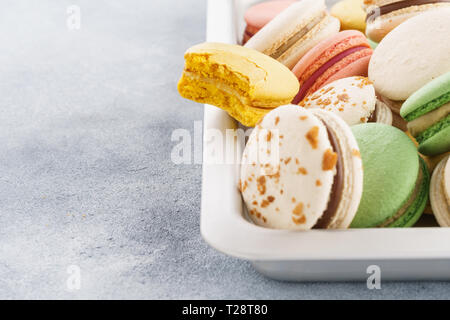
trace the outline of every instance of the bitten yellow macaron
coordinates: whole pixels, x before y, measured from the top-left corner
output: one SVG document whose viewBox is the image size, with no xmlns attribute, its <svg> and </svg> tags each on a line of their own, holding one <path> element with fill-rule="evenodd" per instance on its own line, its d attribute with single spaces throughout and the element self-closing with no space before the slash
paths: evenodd
<svg viewBox="0 0 450 320">
<path fill-rule="evenodd" d="M 178 84 L 178 90 L 181 96 L 197 102 L 211 104 L 224 109 L 231 116 L 246 126 L 254 127 L 259 120 L 273 108 L 290 103 L 299 90 L 299 83 L 294 74 L 284 65 L 272 58 L 255 50 L 240 46 L 220 43 L 204 43 L 191 47 L 185 54 L 185 67 L 181 78 Z"/>
<path fill-rule="evenodd" d="M 355 29 L 365 33 L 366 24 L 365 20 L 366 18 L 366 14 L 362 7 L 364 0 L 344 0 L 337 3 L 332 7 L 330 11 L 331 15 L 339 19 L 341 23 L 341 30 L 350 30 Z"/>
</svg>

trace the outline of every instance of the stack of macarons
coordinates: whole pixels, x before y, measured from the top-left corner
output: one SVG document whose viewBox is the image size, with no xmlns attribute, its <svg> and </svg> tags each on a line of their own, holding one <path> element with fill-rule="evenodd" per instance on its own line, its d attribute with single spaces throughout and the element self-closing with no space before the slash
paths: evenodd
<svg viewBox="0 0 450 320">
<path fill-rule="evenodd" d="M 344 0 L 336 4 L 329 13 L 323 0 L 281 0 L 261 2 L 249 8 L 243 17 L 246 24 L 242 44 L 203 43 L 192 47 L 185 53 L 185 67 L 177 89 L 184 98 L 217 106 L 246 127 L 254 128 L 243 153 L 240 189 L 251 220 L 264 227 L 282 229 L 402 227 L 414 226 L 427 206 L 431 208 L 440 226 L 450 226 L 450 160 L 450 44 L 450 1 L 409 1 Z M 257 157 L 261 152 L 271 156 L 268 164 Z"/>
</svg>

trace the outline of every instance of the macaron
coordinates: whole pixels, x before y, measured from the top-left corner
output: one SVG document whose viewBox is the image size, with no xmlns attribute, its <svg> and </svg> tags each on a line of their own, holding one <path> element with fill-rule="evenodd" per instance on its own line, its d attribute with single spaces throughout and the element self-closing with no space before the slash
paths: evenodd
<svg viewBox="0 0 450 320">
<path fill-rule="evenodd" d="M 403 104 L 400 111 L 400 115 L 408 122 L 407 126 L 409 131 L 415 138 L 419 145 L 419 151 L 426 155 L 435 155 L 444 153 L 450 151 L 450 71 L 430 82 L 411 95 Z"/>
<path fill-rule="evenodd" d="M 434 214 L 438 223 L 442 227 L 450 227 L 450 155 L 441 160 L 434 171 L 432 175 L 430 187 L 430 200 L 433 211 Z"/>
<path fill-rule="evenodd" d="M 350 126 L 368 122 L 373 122 L 384 123 L 390 125 L 392 124 L 392 112 L 385 104 L 377 99 L 373 85 L 366 77 L 348 77 L 333 82 L 323 87 L 311 95 L 305 98 L 299 105 L 308 109 L 317 108 L 329 111 L 339 116 Z"/>
<path fill-rule="evenodd" d="M 381 41 L 389 32 L 405 21 L 419 14 L 433 10 L 450 7 L 450 0 L 405 0 L 401 1 L 397 0 L 364 0 L 364 6 L 367 14 L 366 19 L 367 26 L 366 31 L 367 36 L 377 42 Z"/>
<path fill-rule="evenodd" d="M 274 59 L 257 51 L 237 45 L 218 43 L 203 43 L 192 47 L 185 54 L 185 65 L 183 73 L 178 85 L 178 91 L 182 97 L 198 102 L 214 105 L 224 110 L 232 117 L 244 125 L 252 128 L 262 117 L 275 107 L 289 103 L 295 95 L 299 87 L 298 81 L 289 69 Z"/>
<path fill-rule="evenodd" d="M 399 25 L 387 35 L 374 51 L 369 67 L 369 79 L 374 82 L 377 92 L 392 100 L 401 101 L 406 100 L 410 95 L 435 78 L 450 71 L 450 43 L 449 39 L 450 29 L 450 9 L 442 8 L 438 10 L 434 10 L 416 16 Z"/>
<path fill-rule="evenodd" d="M 391 126 L 375 123 L 368 123 L 353 126 L 352 130 L 357 141 L 360 149 L 364 170 L 364 178 L 363 193 L 357 213 L 351 224 L 351 228 L 394 227 L 411 227 L 417 222 L 424 210 L 428 200 L 429 180 L 429 174 L 425 163 L 419 155 L 413 142 L 404 132 Z"/>
<path fill-rule="evenodd" d="M 400 110 L 403 103 L 403 101 L 395 101 L 388 99 L 382 95 L 378 93 L 377 94 L 378 99 L 384 103 L 392 112 L 393 119 L 392 124 L 395 127 L 403 131 L 407 131 L 407 123 L 400 115 Z"/>
<path fill-rule="evenodd" d="M 267 1 L 256 4 L 252 6 L 246 11 L 244 15 L 244 19 L 246 23 L 246 28 L 244 32 L 243 41 L 243 45 L 252 37 L 263 27 L 285 9 L 292 4 L 296 2 L 291 0 L 279 0 L 277 1 Z"/>
<path fill-rule="evenodd" d="M 292 103 L 296 104 L 325 85 L 339 79 L 354 76 L 367 76 L 368 65 L 373 51 L 370 46 L 365 36 L 361 32 L 354 30 L 347 30 L 332 36 L 322 41 L 307 53 L 303 57 L 295 66 L 292 70 L 299 80 L 300 86 L 300 90 Z"/>
<path fill-rule="evenodd" d="M 297 63 L 299 59 L 315 45 L 322 40 L 330 36 L 339 32 L 340 24 L 338 19 L 330 16 L 327 12 L 324 0 L 301 0 L 289 6 L 268 23 L 247 42 L 245 46 L 259 51 L 279 61 L 291 69 Z"/>
<path fill-rule="evenodd" d="M 363 0 L 342 0 L 333 5 L 330 11 L 331 15 L 339 19 L 341 24 L 341 30 L 358 30 L 362 32 L 365 32 L 366 25 L 365 21 L 366 13 L 363 9 Z"/>
<path fill-rule="evenodd" d="M 267 228 L 297 230 L 307 230 L 313 228 L 341 229 L 349 226 L 357 210 L 362 190 L 362 169 L 358 146 L 348 125 L 341 119 L 332 113 L 321 110 L 307 110 L 296 105 L 287 105 L 275 109 L 267 114 L 262 121 L 251 133 L 242 157 L 240 188 L 251 220 L 256 224 Z"/>
</svg>

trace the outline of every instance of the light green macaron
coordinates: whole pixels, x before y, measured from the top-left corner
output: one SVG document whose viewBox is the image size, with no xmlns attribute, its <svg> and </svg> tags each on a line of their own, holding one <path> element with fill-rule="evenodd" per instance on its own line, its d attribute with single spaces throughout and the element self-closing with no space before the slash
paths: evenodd
<svg viewBox="0 0 450 320">
<path fill-rule="evenodd" d="M 409 227 L 415 224 L 423 212 L 428 199 L 429 181 L 429 175 L 426 165 L 418 153 L 414 144 L 405 133 L 394 127 L 377 123 L 369 123 L 353 126 L 352 130 L 360 148 L 364 171 L 363 188 L 363 193 L 357 213 L 351 224 L 351 228 L 394 227 Z"/>
<path fill-rule="evenodd" d="M 419 144 L 419 152 L 426 155 L 435 155 L 444 153 L 450 150 L 450 71 L 430 82 L 411 95 L 404 103 L 401 108 L 400 114 L 408 123 L 408 129 L 415 138 Z"/>
</svg>

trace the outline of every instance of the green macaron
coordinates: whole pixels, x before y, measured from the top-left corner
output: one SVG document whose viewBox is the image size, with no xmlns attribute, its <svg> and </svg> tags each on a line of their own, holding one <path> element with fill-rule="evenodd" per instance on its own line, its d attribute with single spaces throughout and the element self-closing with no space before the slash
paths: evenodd
<svg viewBox="0 0 450 320">
<path fill-rule="evenodd" d="M 415 138 L 419 144 L 419 152 L 426 155 L 437 155 L 450 151 L 450 71 L 430 82 L 411 95 L 404 103 L 401 108 L 400 114 L 408 123 L 408 129 Z"/>
<path fill-rule="evenodd" d="M 429 181 L 429 173 L 425 163 L 419 155 L 413 142 L 405 133 L 394 127 L 377 123 L 369 123 L 353 126 L 352 130 L 359 146 L 362 159 L 364 172 L 362 198 L 357 213 L 351 224 L 351 228 L 394 227 L 409 227 L 415 224 L 423 212 L 428 199 Z"/>
</svg>

